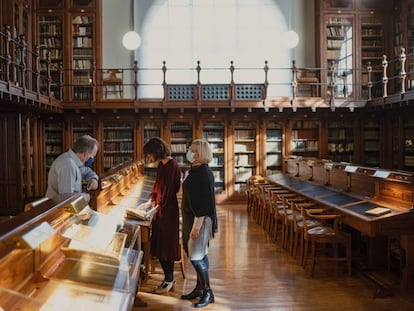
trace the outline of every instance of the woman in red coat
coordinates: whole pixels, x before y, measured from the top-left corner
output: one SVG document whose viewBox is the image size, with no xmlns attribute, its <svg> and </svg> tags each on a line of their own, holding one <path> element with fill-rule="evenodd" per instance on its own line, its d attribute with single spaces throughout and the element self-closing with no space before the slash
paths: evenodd
<svg viewBox="0 0 414 311">
<path fill-rule="evenodd" d="M 171 148 L 160 138 L 156 137 L 151 139 L 143 146 L 143 153 L 151 163 L 158 162 L 156 178 L 150 195 L 150 199 L 157 208 L 157 212 L 154 216 L 152 222 L 151 249 L 151 255 L 158 258 L 164 273 L 164 280 L 154 291 L 154 293 L 164 293 L 168 292 L 174 288 L 174 261 L 180 261 L 179 230 L 179 210 L 177 196 L 181 183 L 181 171 L 179 166 L 176 161 L 171 156 Z"/>
</svg>

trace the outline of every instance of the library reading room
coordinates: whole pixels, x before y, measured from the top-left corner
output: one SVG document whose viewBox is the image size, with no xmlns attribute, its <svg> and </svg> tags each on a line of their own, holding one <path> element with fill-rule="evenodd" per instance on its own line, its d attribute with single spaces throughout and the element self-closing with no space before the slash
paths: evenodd
<svg viewBox="0 0 414 311">
<path fill-rule="evenodd" d="M 0 220 L 0 311 L 60 310 L 67 311 L 191 310 L 366 311 L 414 310 L 414 0 L 0 0 Z"/>
</svg>

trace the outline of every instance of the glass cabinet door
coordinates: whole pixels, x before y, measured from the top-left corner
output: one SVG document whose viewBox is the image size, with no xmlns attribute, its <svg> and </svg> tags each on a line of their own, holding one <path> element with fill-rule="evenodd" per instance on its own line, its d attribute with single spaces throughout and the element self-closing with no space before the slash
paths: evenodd
<svg viewBox="0 0 414 311">
<path fill-rule="evenodd" d="M 214 121 L 207 121 L 203 126 L 203 139 L 208 141 L 212 150 L 213 156 L 212 162 L 209 164 L 212 170 L 215 178 L 215 193 L 222 193 L 225 189 L 225 171 L 224 167 L 225 161 L 225 145 L 224 141 L 225 133 L 224 122 Z"/>
<path fill-rule="evenodd" d="M 92 88 L 91 84 L 92 80 L 92 64 L 94 59 L 93 44 L 94 28 L 93 30 L 94 21 L 93 16 L 83 15 L 77 15 L 72 17 L 72 93 L 72 100 L 88 100 L 92 99 Z"/>
<path fill-rule="evenodd" d="M 330 96 L 334 91 L 335 97 L 342 98 L 350 97 L 354 96 L 353 84 L 354 78 L 353 65 L 354 61 L 353 44 L 353 16 L 348 16 L 328 15 L 325 17 L 326 59 L 326 79 L 327 95 Z"/>
</svg>

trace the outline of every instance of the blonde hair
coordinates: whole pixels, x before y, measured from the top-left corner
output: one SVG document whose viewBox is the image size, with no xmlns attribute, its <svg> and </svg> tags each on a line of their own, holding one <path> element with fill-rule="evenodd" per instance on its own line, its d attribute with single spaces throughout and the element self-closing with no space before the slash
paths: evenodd
<svg viewBox="0 0 414 311">
<path fill-rule="evenodd" d="M 199 156 L 197 160 L 198 163 L 207 164 L 211 162 L 213 157 L 211 148 L 208 142 L 204 140 L 200 139 L 196 139 L 192 141 L 192 146 L 193 144 L 196 148 L 197 152 Z"/>
</svg>

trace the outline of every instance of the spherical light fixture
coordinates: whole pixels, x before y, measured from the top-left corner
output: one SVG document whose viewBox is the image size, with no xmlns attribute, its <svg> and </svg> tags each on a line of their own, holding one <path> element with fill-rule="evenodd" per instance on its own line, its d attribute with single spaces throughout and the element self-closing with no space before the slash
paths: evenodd
<svg viewBox="0 0 414 311">
<path fill-rule="evenodd" d="M 293 30 L 290 30 L 285 33 L 284 34 L 284 39 L 285 47 L 288 48 L 295 48 L 297 45 L 299 41 L 299 37 L 297 33 Z"/>
<path fill-rule="evenodd" d="M 122 41 L 122 42 L 125 48 L 129 50 L 133 50 L 137 49 L 140 45 L 141 43 L 141 39 L 139 35 L 136 31 L 129 31 L 123 36 Z"/>
</svg>

